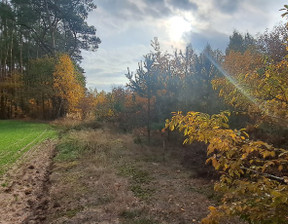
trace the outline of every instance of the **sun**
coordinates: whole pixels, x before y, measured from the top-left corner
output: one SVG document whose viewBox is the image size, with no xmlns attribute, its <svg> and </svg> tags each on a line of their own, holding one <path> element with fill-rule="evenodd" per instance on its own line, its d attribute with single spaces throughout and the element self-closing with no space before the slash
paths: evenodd
<svg viewBox="0 0 288 224">
<path fill-rule="evenodd" d="M 170 38 L 173 42 L 179 42 L 182 40 L 183 36 L 183 34 L 190 31 L 191 29 L 191 23 L 190 23 L 182 17 L 178 16 L 175 16 L 170 19 L 169 18 L 168 25 L 168 31 Z"/>
</svg>

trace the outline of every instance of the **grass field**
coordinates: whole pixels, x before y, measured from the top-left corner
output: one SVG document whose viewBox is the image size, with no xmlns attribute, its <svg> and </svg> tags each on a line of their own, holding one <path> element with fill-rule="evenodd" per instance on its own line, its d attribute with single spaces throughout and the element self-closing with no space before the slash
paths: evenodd
<svg viewBox="0 0 288 224">
<path fill-rule="evenodd" d="M 53 138 L 56 137 L 56 132 L 50 125 L 41 123 L 27 122 L 22 121 L 6 120 L 1 120 L 0 123 L 0 176 L 20 158 L 27 152 L 32 149 L 38 144 L 49 138 Z"/>
</svg>

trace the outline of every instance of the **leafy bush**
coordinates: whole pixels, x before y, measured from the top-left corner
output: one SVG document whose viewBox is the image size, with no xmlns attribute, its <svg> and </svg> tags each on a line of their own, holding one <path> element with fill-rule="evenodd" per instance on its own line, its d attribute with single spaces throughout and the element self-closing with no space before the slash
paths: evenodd
<svg viewBox="0 0 288 224">
<path fill-rule="evenodd" d="M 221 223 L 221 219 L 226 216 L 239 216 L 250 223 L 269 224 L 267 223 L 283 224 L 288 222 L 287 212 L 288 208 L 288 150 L 274 147 L 262 141 L 256 141 L 250 140 L 248 134 L 243 130 L 236 130 L 229 129 L 228 120 L 229 112 L 224 112 L 211 116 L 207 114 L 196 112 L 188 112 L 185 116 L 180 112 L 174 114 L 171 120 L 166 120 L 166 127 L 173 131 L 177 129 L 181 132 L 183 132 L 185 137 L 184 144 L 190 144 L 195 141 L 205 142 L 208 145 L 207 152 L 208 157 L 207 162 L 211 162 L 214 168 L 221 174 L 220 179 L 215 185 L 215 190 L 223 193 L 222 202 L 218 207 L 209 207 L 211 214 L 201 221 L 205 224 L 214 224 Z"/>
</svg>

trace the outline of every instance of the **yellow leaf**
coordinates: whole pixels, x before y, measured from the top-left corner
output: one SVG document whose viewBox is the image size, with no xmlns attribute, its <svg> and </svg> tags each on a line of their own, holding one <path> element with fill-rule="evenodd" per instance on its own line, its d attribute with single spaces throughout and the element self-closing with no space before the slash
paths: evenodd
<svg viewBox="0 0 288 224">
<path fill-rule="evenodd" d="M 244 153 L 241 157 L 242 160 L 246 159 L 248 155 L 247 153 Z"/>
<path fill-rule="evenodd" d="M 218 170 L 220 165 L 216 158 L 212 158 L 212 164 L 216 170 Z"/>
<path fill-rule="evenodd" d="M 216 207 L 212 206 L 209 206 L 208 208 L 212 213 L 212 211 L 216 211 L 217 210 Z"/>
</svg>

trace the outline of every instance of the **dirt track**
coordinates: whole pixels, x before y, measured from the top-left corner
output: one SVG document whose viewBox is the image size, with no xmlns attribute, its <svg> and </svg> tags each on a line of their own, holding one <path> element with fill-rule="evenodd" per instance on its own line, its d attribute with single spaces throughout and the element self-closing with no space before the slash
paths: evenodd
<svg viewBox="0 0 288 224">
<path fill-rule="evenodd" d="M 49 178 L 53 155 L 54 153 L 55 142 L 47 140 L 41 144 L 34 147 L 26 153 L 18 161 L 9 171 L 9 172 L 2 177 L 0 181 L 1 185 L 0 190 L 0 203 L 1 207 L 0 214 L 0 224 L 41 223 L 45 217 L 45 208 L 48 202 L 47 197 Z"/>
<path fill-rule="evenodd" d="M 195 178 L 193 170 L 186 169 L 180 164 L 183 157 L 183 152 L 168 146 L 164 153 L 162 147 L 149 147 L 139 144 L 135 144 L 131 135 L 118 134 L 110 131 L 101 129 L 97 130 L 83 130 L 70 132 L 69 138 L 80 142 L 85 149 L 78 158 L 65 160 L 54 157 L 55 142 L 48 141 L 32 152 L 22 164 L 18 164 L 1 182 L 0 202 L 1 206 L 0 215 L 0 224 L 60 224 L 64 223 L 69 224 L 185 224 L 198 224 L 208 213 L 208 206 L 215 204 L 215 197 L 210 180 Z M 225 224 L 236 224 L 241 222 L 233 220 L 225 222 Z"/>
</svg>

